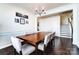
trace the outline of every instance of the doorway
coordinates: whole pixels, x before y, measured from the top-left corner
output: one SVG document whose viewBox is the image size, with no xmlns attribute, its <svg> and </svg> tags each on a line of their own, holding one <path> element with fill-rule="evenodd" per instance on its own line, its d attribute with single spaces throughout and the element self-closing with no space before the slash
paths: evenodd
<svg viewBox="0 0 79 59">
<path fill-rule="evenodd" d="M 60 14 L 60 37 L 71 38 L 73 38 L 73 15 L 72 11 L 66 11 L 68 12 L 64 12 Z"/>
</svg>

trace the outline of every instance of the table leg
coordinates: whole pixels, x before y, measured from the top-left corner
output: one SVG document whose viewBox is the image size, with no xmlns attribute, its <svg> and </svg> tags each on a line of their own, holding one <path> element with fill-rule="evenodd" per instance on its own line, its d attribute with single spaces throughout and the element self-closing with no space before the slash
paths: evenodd
<svg viewBox="0 0 79 59">
<path fill-rule="evenodd" d="M 38 45 L 36 44 L 35 46 L 36 50 L 35 51 L 35 55 L 38 55 Z"/>
</svg>

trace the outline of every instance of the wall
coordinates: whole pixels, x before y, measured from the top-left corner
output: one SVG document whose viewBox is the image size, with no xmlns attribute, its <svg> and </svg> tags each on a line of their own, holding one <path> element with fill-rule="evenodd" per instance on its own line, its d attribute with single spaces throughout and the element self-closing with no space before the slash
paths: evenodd
<svg viewBox="0 0 79 59">
<path fill-rule="evenodd" d="M 20 35 L 25 34 L 29 32 L 33 32 L 37 31 L 36 24 L 36 20 L 34 16 L 30 13 L 28 12 L 24 9 L 17 6 L 14 6 L 10 4 L 0 4 L 0 48 L 2 48 L 11 44 L 10 37 L 14 35 Z M 29 24 L 26 24 L 22 25 L 18 23 L 15 23 L 14 20 L 16 11 L 17 12 L 21 13 L 27 15 L 28 15 L 29 19 L 27 19 L 29 22 Z"/>
<path fill-rule="evenodd" d="M 68 23 L 68 18 L 72 18 L 71 17 L 73 14 L 70 12 L 65 12 L 61 14 L 60 13 L 61 21 L 60 19 L 61 25 L 60 26 L 61 30 L 60 28 L 60 33 L 61 37 L 66 37 L 71 38 L 72 31 L 71 30 L 71 26 L 69 22 Z"/>
<path fill-rule="evenodd" d="M 73 36 L 77 35 L 77 37 L 74 37 L 74 42 L 73 43 L 78 46 L 79 49 L 79 4 L 76 4 L 75 8 L 73 9 L 75 9 L 73 13 L 74 13 L 74 20 L 75 18 L 74 23 L 75 29 L 74 27 L 75 33 Z"/>
<path fill-rule="evenodd" d="M 73 44 L 76 45 L 79 49 L 79 4 L 67 4 L 69 5 L 64 5 L 60 7 L 53 9 L 49 10 L 47 14 L 51 14 L 58 13 L 70 10 L 73 10 Z"/>
<path fill-rule="evenodd" d="M 68 18 L 69 18 L 73 15 L 72 12 L 73 11 L 69 12 L 65 12 L 61 14 L 60 13 L 61 19 L 61 25 L 70 24 L 68 22 Z"/>
<path fill-rule="evenodd" d="M 78 33 L 77 38 L 78 36 L 77 43 L 79 48 L 79 4 L 77 4 L 77 35 Z"/>
<path fill-rule="evenodd" d="M 25 31 L 30 32 L 32 29 L 32 32 L 37 30 L 36 25 L 37 27 L 36 22 L 37 22 L 34 16 L 28 12 L 26 10 L 16 6 L 14 6 L 7 4 L 0 4 L 0 41 L 1 45 L 0 43 L 0 48 L 2 48 L 6 46 L 6 45 L 10 45 L 11 43 L 10 38 L 8 39 L 4 39 L 8 37 L 6 35 L 13 35 L 14 32 L 16 34 L 18 32 L 24 32 L 22 31 L 27 32 Z M 46 13 L 47 14 L 43 16 L 45 16 L 51 14 L 59 13 L 62 12 L 70 10 L 73 10 L 73 44 L 77 45 L 79 48 L 79 38 L 78 40 L 79 36 L 79 33 L 78 35 L 79 31 L 79 10 L 78 12 L 79 8 L 79 6 L 78 8 L 79 4 L 66 4 L 68 5 L 64 5 L 53 9 L 47 11 Z M 24 14 L 30 15 L 29 16 L 29 20 L 30 24 L 26 25 L 23 25 L 17 24 L 14 22 L 15 14 L 16 11 L 18 11 Z M 5 35 L 6 37 L 4 38 L 5 37 L 1 37 Z"/>
<path fill-rule="evenodd" d="M 45 15 L 42 16 L 46 16 L 50 14 L 54 14 L 63 12 L 71 10 L 73 10 L 73 44 L 78 46 L 79 48 L 79 33 L 78 35 L 79 31 L 79 18 L 78 20 L 79 16 L 79 10 L 78 12 L 79 8 L 79 6 L 78 8 L 79 4 L 76 4 L 72 3 L 74 4 L 69 4 L 58 7 L 47 11 Z"/>
<path fill-rule="evenodd" d="M 42 31 L 52 32 L 56 32 L 56 36 L 60 36 L 60 16 L 59 15 L 55 16 L 51 15 L 53 16 L 43 17 L 45 18 L 41 18 L 37 19 L 39 20 L 39 30 Z"/>
</svg>

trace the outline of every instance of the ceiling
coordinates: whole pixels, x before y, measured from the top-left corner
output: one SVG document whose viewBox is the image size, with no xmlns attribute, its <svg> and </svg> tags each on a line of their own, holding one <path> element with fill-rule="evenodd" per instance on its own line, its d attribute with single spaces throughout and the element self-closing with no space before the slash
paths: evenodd
<svg viewBox="0 0 79 59">
<path fill-rule="evenodd" d="M 52 9 L 58 7 L 62 5 L 69 4 L 67 3 L 12 3 L 12 5 L 18 6 L 24 8 L 28 11 L 32 13 L 34 13 L 36 7 L 37 8 L 44 7 L 46 11 L 47 10 Z"/>
</svg>

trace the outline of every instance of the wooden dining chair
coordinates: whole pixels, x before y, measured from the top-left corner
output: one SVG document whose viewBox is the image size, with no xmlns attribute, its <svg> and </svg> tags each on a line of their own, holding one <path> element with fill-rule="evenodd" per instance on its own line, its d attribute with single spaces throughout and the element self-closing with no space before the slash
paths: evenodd
<svg viewBox="0 0 79 59">
<path fill-rule="evenodd" d="M 22 45 L 20 41 L 21 40 L 15 37 L 11 37 L 12 44 L 17 53 L 21 55 L 28 55 L 32 53 L 34 50 L 35 52 L 35 47 L 29 44 L 26 44 Z"/>
<path fill-rule="evenodd" d="M 38 50 L 40 50 L 44 53 L 42 54 L 45 54 L 46 46 L 47 48 L 48 44 L 51 40 L 51 34 L 53 33 L 50 33 L 46 35 L 44 39 L 44 42 L 39 43 L 38 46 Z"/>
</svg>

